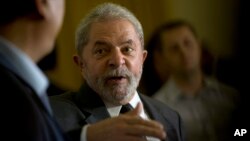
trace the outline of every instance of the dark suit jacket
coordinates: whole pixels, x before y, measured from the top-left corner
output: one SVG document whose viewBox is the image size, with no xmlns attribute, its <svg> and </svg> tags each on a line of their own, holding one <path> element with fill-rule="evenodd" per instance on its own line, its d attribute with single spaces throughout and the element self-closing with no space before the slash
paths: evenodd
<svg viewBox="0 0 250 141">
<path fill-rule="evenodd" d="M 87 86 L 82 86 L 79 92 L 70 92 L 55 96 L 50 97 L 51 105 L 57 119 L 58 119 L 59 123 L 63 128 L 67 132 L 73 130 L 80 130 L 86 124 L 95 123 L 99 121 L 110 117 L 110 116 L 103 102 L 99 96 L 92 90 Z M 159 102 L 144 95 L 139 94 L 145 109 L 150 118 L 158 121 L 162 123 L 166 129 L 167 137 L 166 141 L 182 141 L 184 140 L 181 121 L 179 115 L 174 111 L 169 108 L 165 105 Z"/>
<path fill-rule="evenodd" d="M 6 65 L 8 65 L 7 63 L 3 65 L 3 59 L 0 55 L 1 62 L 0 60 L 0 82 L 1 92 L 0 90 L 1 96 L 1 104 L 0 108 L 1 114 L 0 118 L 1 138 L 10 141 L 65 141 L 66 137 L 63 133 L 54 119 L 47 111 L 35 92 L 31 87 L 18 76 L 10 70 L 11 66 L 7 68 Z"/>
</svg>

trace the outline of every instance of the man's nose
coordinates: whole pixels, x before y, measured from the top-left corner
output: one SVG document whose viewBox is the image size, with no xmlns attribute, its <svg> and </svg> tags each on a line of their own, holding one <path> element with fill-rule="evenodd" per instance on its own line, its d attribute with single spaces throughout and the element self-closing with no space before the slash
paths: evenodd
<svg viewBox="0 0 250 141">
<path fill-rule="evenodd" d="M 121 65 L 125 64 L 125 60 L 124 56 L 120 50 L 121 49 L 116 49 L 112 51 L 109 59 L 109 66 L 117 68 L 118 67 L 123 66 Z"/>
</svg>

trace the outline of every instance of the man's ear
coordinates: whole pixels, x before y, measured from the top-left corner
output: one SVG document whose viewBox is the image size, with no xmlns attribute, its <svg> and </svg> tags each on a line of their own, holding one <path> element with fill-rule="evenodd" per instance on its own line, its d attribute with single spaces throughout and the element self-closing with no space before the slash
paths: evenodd
<svg viewBox="0 0 250 141">
<path fill-rule="evenodd" d="M 143 50 L 143 57 L 142 55 L 143 59 L 142 57 L 143 60 L 142 61 L 144 62 L 146 58 L 148 53 L 147 50 Z"/>
<path fill-rule="evenodd" d="M 47 17 L 49 13 L 48 1 L 46 0 L 35 0 L 35 6 L 36 4 L 38 14 L 42 17 Z"/>
<path fill-rule="evenodd" d="M 82 71 L 84 67 L 84 65 L 82 59 L 79 57 L 81 56 L 75 55 L 73 57 L 74 64 L 75 63 L 80 70 L 82 73 Z"/>
</svg>

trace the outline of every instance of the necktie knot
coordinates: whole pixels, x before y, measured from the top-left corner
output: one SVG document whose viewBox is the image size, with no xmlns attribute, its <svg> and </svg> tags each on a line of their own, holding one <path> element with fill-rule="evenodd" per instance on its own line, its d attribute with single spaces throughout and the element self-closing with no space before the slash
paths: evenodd
<svg viewBox="0 0 250 141">
<path fill-rule="evenodd" d="M 128 112 L 134 109 L 133 108 L 128 102 L 128 104 L 122 105 L 122 107 L 120 111 L 121 114 Z"/>
</svg>

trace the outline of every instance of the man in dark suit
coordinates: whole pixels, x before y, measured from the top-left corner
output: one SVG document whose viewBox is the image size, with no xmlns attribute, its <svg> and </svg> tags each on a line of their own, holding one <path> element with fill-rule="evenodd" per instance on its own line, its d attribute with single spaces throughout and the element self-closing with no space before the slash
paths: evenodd
<svg viewBox="0 0 250 141">
<path fill-rule="evenodd" d="M 106 3 L 96 7 L 83 20 L 77 30 L 76 37 L 76 48 L 78 54 L 74 56 L 74 60 L 86 81 L 78 92 L 70 92 L 60 95 L 51 97 L 51 104 L 56 116 L 63 128 L 66 132 L 74 130 L 78 130 L 81 135 L 81 140 L 94 141 L 143 141 L 141 140 L 156 141 L 164 140 L 171 141 L 180 141 L 184 140 L 182 128 L 181 120 L 178 114 L 160 102 L 140 94 L 136 91 L 141 77 L 143 63 L 147 55 L 147 51 L 143 49 L 144 43 L 143 31 L 140 23 L 134 15 L 125 8 L 115 4 L 110 3 Z M 130 104 L 130 111 L 124 113 L 124 106 Z"/>
<path fill-rule="evenodd" d="M 54 45 L 54 41 L 61 27 L 64 15 L 64 0 L 1 0 L 0 5 L 0 68 L 1 106 L 1 138 L 10 141 L 18 140 L 29 141 L 65 141 L 66 137 L 54 119 L 52 111 L 46 93 L 46 88 L 48 84 L 48 80 L 36 64 L 40 59 L 51 51 Z"/>
</svg>

